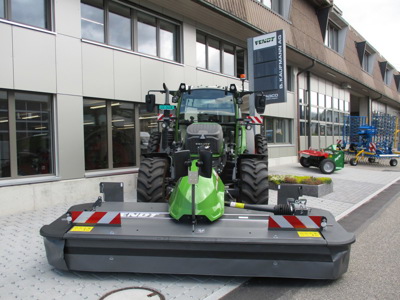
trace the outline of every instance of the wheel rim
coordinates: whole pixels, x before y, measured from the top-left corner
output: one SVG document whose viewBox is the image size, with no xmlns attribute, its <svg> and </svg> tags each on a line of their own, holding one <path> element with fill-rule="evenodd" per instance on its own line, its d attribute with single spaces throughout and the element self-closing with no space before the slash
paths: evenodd
<svg viewBox="0 0 400 300">
<path fill-rule="evenodd" d="M 334 171 L 334 164 L 331 162 L 327 162 L 326 164 L 325 162 L 324 168 L 325 172 L 330 173 Z"/>
</svg>

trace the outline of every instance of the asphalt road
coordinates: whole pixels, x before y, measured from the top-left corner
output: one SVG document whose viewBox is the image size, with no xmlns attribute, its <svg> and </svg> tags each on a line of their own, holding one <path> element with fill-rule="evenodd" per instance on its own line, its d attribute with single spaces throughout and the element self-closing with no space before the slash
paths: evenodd
<svg viewBox="0 0 400 300">
<path fill-rule="evenodd" d="M 250 299 L 266 299 L 270 300 L 297 299 L 350 299 L 354 300 L 361 299 L 400 299 L 399 293 L 400 285 L 400 183 L 396 183 L 383 193 L 378 195 L 368 203 L 357 210 L 341 222 L 346 229 L 356 233 L 357 241 L 352 247 L 349 269 L 341 278 L 335 281 L 319 280 L 321 281 L 288 279 L 253 278 L 221 299 L 225 300 Z"/>
</svg>

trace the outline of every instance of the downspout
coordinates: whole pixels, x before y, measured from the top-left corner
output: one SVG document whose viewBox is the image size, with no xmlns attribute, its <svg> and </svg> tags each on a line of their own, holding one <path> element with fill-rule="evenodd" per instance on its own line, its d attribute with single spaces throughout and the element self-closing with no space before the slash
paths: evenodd
<svg viewBox="0 0 400 300">
<path fill-rule="evenodd" d="M 315 65 L 316 60 L 312 58 L 312 62 L 311 65 L 306 68 L 299 71 L 296 76 L 296 86 L 297 92 L 296 90 L 297 100 L 297 153 L 299 159 L 300 143 L 300 114 L 299 105 L 300 107 L 299 98 L 299 77 L 302 73 L 307 72 L 312 69 Z M 310 94 L 309 92 L 310 88 L 310 84 L 309 77 L 308 75 L 307 86 L 307 100 L 309 107 L 310 105 Z M 309 140 L 308 142 L 310 146 L 311 143 L 311 138 L 309 133 Z M 309 115 L 309 114 L 310 113 L 306 114 Z"/>
</svg>

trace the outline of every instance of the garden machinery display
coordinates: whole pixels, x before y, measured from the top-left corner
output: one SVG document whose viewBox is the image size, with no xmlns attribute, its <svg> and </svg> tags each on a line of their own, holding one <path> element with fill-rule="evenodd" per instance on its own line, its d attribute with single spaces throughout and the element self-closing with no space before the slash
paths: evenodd
<svg viewBox="0 0 400 300">
<path fill-rule="evenodd" d="M 161 132 L 151 136 L 148 143 L 149 151 L 141 161 L 137 184 L 137 202 L 103 202 L 100 197 L 96 202 L 72 206 L 66 213 L 49 225 L 43 226 L 41 230 L 49 263 L 58 269 L 67 270 L 105 272 L 126 272 L 205 275 L 279 277 L 322 279 L 337 279 L 348 269 L 351 245 L 355 240 L 354 234 L 346 232 L 328 211 L 307 208 L 304 198 L 278 205 L 268 205 L 268 153 L 266 138 L 261 134 L 254 134 L 252 119 L 242 117 L 240 109 L 243 96 L 252 92 L 239 92 L 234 84 L 229 87 L 204 87 L 194 88 L 181 84 L 177 91 L 169 91 L 165 85 L 163 90 L 151 92 L 145 97 L 149 112 L 155 108 L 155 92 L 165 93 L 165 103 L 159 107 L 163 112 L 161 123 Z M 259 114 L 265 109 L 265 97 L 257 92 L 254 103 Z M 171 94 L 173 105 L 169 101 Z"/>
<path fill-rule="evenodd" d="M 337 170 L 341 170 L 344 166 L 344 152 L 335 145 L 331 145 L 325 149 L 317 150 L 312 149 L 300 151 L 300 163 L 303 167 L 308 168 L 312 166 L 319 168 L 322 173 L 326 174 L 330 174 Z"/>
<path fill-rule="evenodd" d="M 398 133 L 396 127 L 396 117 L 385 114 L 374 114 L 372 118 L 371 126 L 367 125 L 365 117 L 356 117 L 350 116 L 346 117 L 345 122 L 343 136 L 343 146 L 350 165 L 355 166 L 362 160 L 371 163 L 377 163 L 389 160 L 390 166 L 397 166 L 398 162 L 397 160 L 400 156 L 398 153 L 393 152 L 393 146 L 395 135 Z"/>
</svg>

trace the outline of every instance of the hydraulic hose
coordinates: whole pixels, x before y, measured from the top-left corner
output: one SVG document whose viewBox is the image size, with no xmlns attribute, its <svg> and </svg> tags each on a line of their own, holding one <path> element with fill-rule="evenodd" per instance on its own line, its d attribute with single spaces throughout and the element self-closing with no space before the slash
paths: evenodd
<svg viewBox="0 0 400 300">
<path fill-rule="evenodd" d="M 294 213 L 294 209 L 292 205 L 286 204 L 281 204 L 273 206 L 274 205 L 261 205 L 242 203 L 227 201 L 225 201 L 225 206 L 227 206 L 237 208 L 253 210 L 270 212 L 276 215 L 293 215 Z"/>
</svg>

